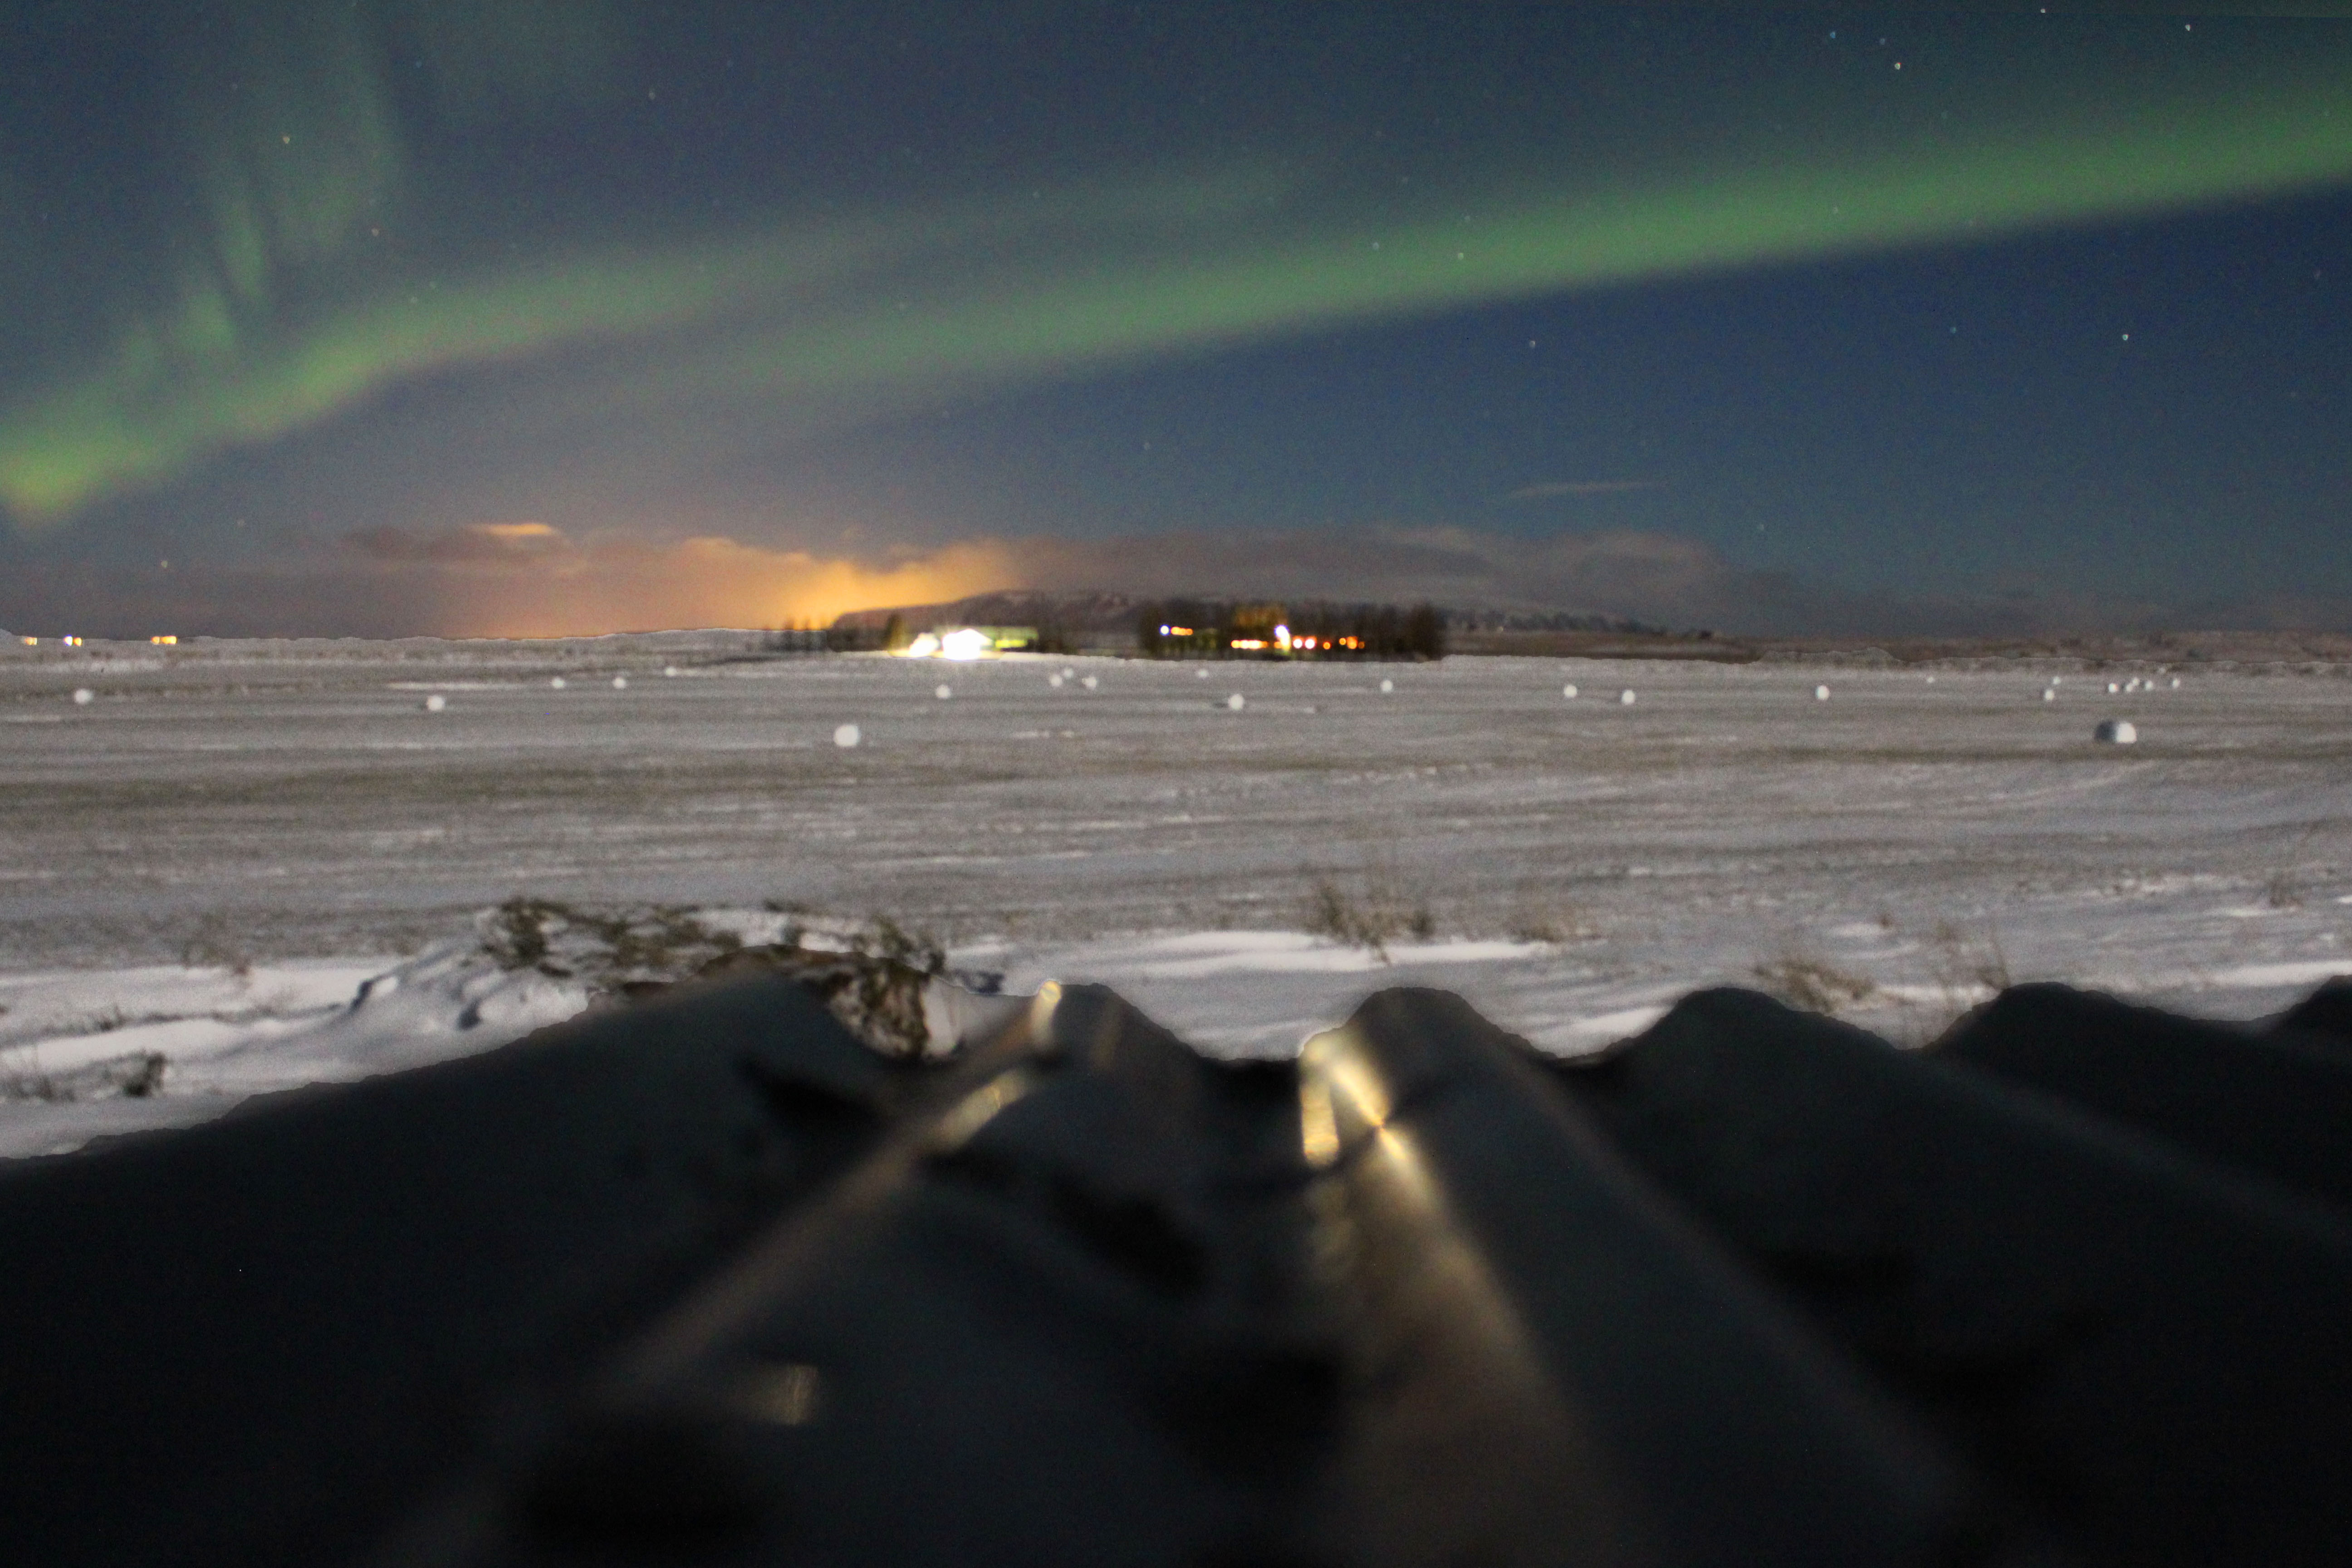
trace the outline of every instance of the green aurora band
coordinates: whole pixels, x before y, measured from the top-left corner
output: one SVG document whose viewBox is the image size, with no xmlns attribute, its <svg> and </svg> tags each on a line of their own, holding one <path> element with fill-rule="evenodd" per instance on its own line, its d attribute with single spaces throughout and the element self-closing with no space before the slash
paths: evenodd
<svg viewBox="0 0 2352 1568">
<path fill-rule="evenodd" d="M 1674 173 L 1614 184 L 1530 179 L 1374 223 L 1357 216 L 1332 170 L 1283 178 L 1248 170 L 1055 192 L 695 241 L 659 250 L 616 248 L 424 285 L 378 283 L 362 298 L 257 312 L 258 267 L 184 292 L 177 311 L 127 326 L 99 362 L 68 370 L 0 414 L 0 503 L 20 525 L 56 522 L 109 498 L 180 479 L 218 456 L 323 425 L 404 383 L 499 364 L 549 371 L 550 417 L 591 420 L 759 399 L 789 429 L 814 430 L 941 397 L 985 394 L 1171 355 L 1580 289 L 1993 238 L 2292 195 L 2352 181 L 2352 76 L 2329 61 L 2222 96 L 2117 104 L 2071 123 L 2047 119 L 1962 141 L 1889 146 L 1841 162 Z"/>
</svg>

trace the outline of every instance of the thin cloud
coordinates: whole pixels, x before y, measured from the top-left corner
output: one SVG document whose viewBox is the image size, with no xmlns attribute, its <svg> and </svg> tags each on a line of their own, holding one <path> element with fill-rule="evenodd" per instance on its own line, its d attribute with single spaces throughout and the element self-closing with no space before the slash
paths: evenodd
<svg viewBox="0 0 2352 1568">
<path fill-rule="evenodd" d="M 1609 480 L 1543 481 L 1530 484 L 1510 492 L 1507 499 L 1517 501 L 1521 500 L 1605 495 L 1664 488 L 1665 481 L 1650 479 L 1612 479 Z"/>
</svg>

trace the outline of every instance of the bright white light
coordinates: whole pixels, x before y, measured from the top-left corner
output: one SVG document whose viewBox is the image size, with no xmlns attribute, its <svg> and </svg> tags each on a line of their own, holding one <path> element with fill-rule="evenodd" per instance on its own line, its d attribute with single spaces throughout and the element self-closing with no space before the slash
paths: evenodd
<svg viewBox="0 0 2352 1568">
<path fill-rule="evenodd" d="M 842 724 L 834 732 L 834 743 L 841 749 L 854 749 L 860 744 L 862 738 L 859 727 L 855 724 Z"/>
<path fill-rule="evenodd" d="M 989 635 L 976 628 L 963 627 L 948 633 L 939 643 L 940 656 L 950 660 L 965 661 L 979 659 L 993 650 L 993 643 Z"/>
<path fill-rule="evenodd" d="M 1578 686 L 1572 683 L 1563 685 L 1562 695 L 1564 699 L 1573 700 L 1577 698 L 1580 693 Z"/>
<path fill-rule="evenodd" d="M 942 682 L 935 688 L 935 695 L 936 699 L 942 701 L 951 700 L 953 693 L 951 687 Z"/>
<path fill-rule="evenodd" d="M 90 689 L 83 688 L 75 689 L 72 695 L 72 700 L 76 706 L 89 706 L 94 700 L 94 693 Z"/>
<path fill-rule="evenodd" d="M 1384 679 L 1381 683 L 1380 690 L 1385 694 L 1394 692 L 1394 684 L 1392 679 Z"/>
<path fill-rule="evenodd" d="M 1633 705 L 1637 700 L 1636 692 L 1630 689 L 1622 690 L 1619 700 L 1622 705 Z"/>
<path fill-rule="evenodd" d="M 1082 678 L 1081 684 L 1087 690 L 1097 689 L 1099 684 L 1098 678 L 1090 674 Z"/>
<path fill-rule="evenodd" d="M 917 636 L 904 651 L 904 657 L 918 658 L 938 657 L 941 650 L 941 643 L 939 637 L 928 631 Z"/>
<path fill-rule="evenodd" d="M 1226 706 L 1230 710 L 1240 711 L 1245 707 L 1245 699 L 1241 693 L 1234 693 L 1230 695 L 1226 700 Z"/>
<path fill-rule="evenodd" d="M 566 688 L 566 681 L 563 677 L 559 676 L 551 679 L 550 685 L 552 689 L 562 690 Z"/>
<path fill-rule="evenodd" d="M 1816 685 L 1813 695 L 1816 701 L 1824 702 L 1829 701 L 1831 695 L 1830 688 L 1826 685 Z"/>
<path fill-rule="evenodd" d="M 673 666 L 666 666 L 663 671 L 665 678 L 675 678 L 678 676 L 679 672 L 677 667 Z"/>
<path fill-rule="evenodd" d="M 440 712 L 446 709 L 446 699 L 437 693 L 427 697 L 423 705 L 425 711 L 432 712 Z"/>
<path fill-rule="evenodd" d="M 625 676 L 615 676 L 612 682 L 613 688 L 617 690 L 626 689 L 628 685 Z"/>
</svg>

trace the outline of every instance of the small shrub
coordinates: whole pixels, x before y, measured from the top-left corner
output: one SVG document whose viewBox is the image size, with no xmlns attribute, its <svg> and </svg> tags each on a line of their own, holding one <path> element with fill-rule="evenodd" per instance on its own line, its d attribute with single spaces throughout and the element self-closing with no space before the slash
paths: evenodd
<svg viewBox="0 0 2352 1568">
<path fill-rule="evenodd" d="M 190 969 L 221 969 L 239 980 L 249 978 L 254 962 L 250 953 L 232 936 L 228 923 L 219 915 L 205 916 L 194 931 L 183 944 L 180 959 L 184 967 Z"/>
<path fill-rule="evenodd" d="M 1938 984 L 1949 994 L 1958 994 L 1981 991 L 1996 994 L 2010 988 L 2014 982 L 1996 928 L 1988 923 L 1981 937 L 1972 937 L 1951 922 L 1938 922 L 1930 942 L 1936 956 L 1934 972 Z"/>
<path fill-rule="evenodd" d="M 1816 1014 L 1834 1015 L 1842 1008 L 1864 1002 L 1877 991 L 1874 981 L 1843 971 L 1816 956 L 1790 953 L 1753 967 L 1752 973 L 1767 993 L 1793 1007 Z"/>
</svg>

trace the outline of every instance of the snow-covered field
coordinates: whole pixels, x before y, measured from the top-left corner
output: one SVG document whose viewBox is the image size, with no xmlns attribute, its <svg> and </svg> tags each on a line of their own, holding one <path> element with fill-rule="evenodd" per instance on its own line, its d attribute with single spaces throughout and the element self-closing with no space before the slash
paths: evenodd
<svg viewBox="0 0 2352 1568">
<path fill-rule="evenodd" d="M 1927 669 L 1455 658 L 1435 666 L 1195 665 L 1021 658 L 969 665 L 873 658 L 739 658 L 742 636 L 681 635 L 552 644 L 226 644 L 0 653 L 0 1153 L 63 1147 L 98 1132 L 200 1118 L 254 1090 L 383 1069 L 490 1045 L 583 1005 L 583 987 L 497 966 L 474 937 L 477 912 L 519 892 L 604 909 L 659 903 L 756 918 L 767 907 L 891 918 L 1022 991 L 1046 978 L 1103 981 L 1207 1049 L 1278 1052 L 1385 984 L 1438 984 L 1548 1047 L 1587 1048 L 1636 1029 L 1674 996 L 1713 981 L 1761 984 L 1908 1039 L 1924 1038 L 2002 979 L 2062 978 L 2214 1016 L 2255 1017 L 2352 964 L 2352 670 L 2032 665 Z M 2137 745 L 2094 744 L 2104 719 L 2129 719 Z M 119 1092 L 150 1052 L 169 1068 Z"/>
</svg>

